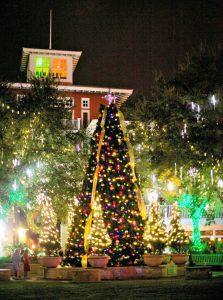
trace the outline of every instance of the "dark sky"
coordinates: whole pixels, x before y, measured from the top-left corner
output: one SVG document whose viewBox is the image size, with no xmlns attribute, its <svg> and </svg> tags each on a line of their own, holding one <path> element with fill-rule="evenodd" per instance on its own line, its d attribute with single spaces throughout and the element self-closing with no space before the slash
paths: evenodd
<svg viewBox="0 0 223 300">
<path fill-rule="evenodd" d="M 223 0 L 86 0 L 41 0 L 37 1 L 13 0 L 1 1 L 0 8 L 1 13 L 0 24 L 0 76 L 2 80 L 18 81 L 20 77 L 19 71 L 22 47 L 39 48 L 49 48 L 49 8 L 53 8 L 53 32 L 52 45 L 54 49 L 78 51 L 83 51 L 74 76 L 75 84 L 80 85 L 107 86 L 121 88 L 132 88 L 148 94 L 151 88 L 155 71 L 160 70 L 167 75 L 171 74 L 188 51 L 197 46 L 203 41 L 210 45 L 222 44 L 223 38 Z"/>
</svg>

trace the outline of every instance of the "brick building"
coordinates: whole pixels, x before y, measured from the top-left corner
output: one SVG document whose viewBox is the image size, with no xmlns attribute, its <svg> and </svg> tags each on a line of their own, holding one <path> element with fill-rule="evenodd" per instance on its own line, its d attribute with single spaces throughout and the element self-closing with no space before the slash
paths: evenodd
<svg viewBox="0 0 223 300">
<path fill-rule="evenodd" d="M 74 72 L 82 52 L 69 51 L 46 49 L 39 49 L 23 48 L 22 53 L 21 65 L 20 70 L 26 73 L 27 83 L 12 83 L 11 86 L 18 98 L 22 97 L 30 87 L 29 80 L 32 76 L 39 78 L 51 74 L 54 78 L 58 78 L 59 82 L 58 90 L 61 92 L 61 96 L 65 99 L 67 107 L 71 109 L 72 115 L 70 122 L 70 126 L 74 129 L 86 128 L 91 121 L 98 118 L 98 113 L 100 104 L 104 104 L 107 105 L 107 101 L 104 97 L 109 91 L 117 96 L 116 101 L 117 105 L 119 108 L 134 91 L 130 89 L 122 89 L 107 87 L 78 86 L 73 84 L 73 74 Z"/>
</svg>

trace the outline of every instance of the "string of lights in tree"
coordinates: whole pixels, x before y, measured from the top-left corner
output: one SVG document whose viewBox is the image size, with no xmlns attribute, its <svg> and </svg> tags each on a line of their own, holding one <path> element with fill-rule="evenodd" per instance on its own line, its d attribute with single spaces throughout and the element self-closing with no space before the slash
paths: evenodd
<svg viewBox="0 0 223 300">
<path fill-rule="evenodd" d="M 7 131 L 7 138 L 11 140 L 14 148 L 13 153 L 15 159 L 19 159 L 23 158 L 30 148 L 32 151 L 32 156 L 42 155 L 40 157 L 47 159 L 49 155 L 48 150 L 49 146 L 54 150 L 54 144 L 49 145 L 47 142 L 44 136 L 46 131 L 46 124 L 44 124 L 42 119 L 43 112 L 40 111 L 28 112 L 14 102 L 10 105 L 0 98 L 0 102 L 2 113 L 6 112 L 5 113 L 7 121 L 3 130 Z M 4 151 L 4 147 L 2 147 L 1 152 L 1 164 L 5 164 L 8 168 L 11 162 L 5 159 Z M 63 151 L 72 151 L 72 144 L 66 148 L 63 149 Z M 21 128 L 18 127 L 18 119 L 22 122 L 23 127 Z M 29 161 L 32 162 L 32 157 Z M 16 109 L 16 105 L 19 107 Z M 10 136 L 8 135 L 10 131 Z"/>
<path fill-rule="evenodd" d="M 177 198 L 194 196 L 197 201 L 190 201 L 191 210 L 198 211 L 190 216 L 199 219 L 210 212 L 220 197 L 223 184 L 222 176 L 223 172 L 222 167 L 222 156 L 219 150 L 215 156 L 216 149 L 213 149 L 215 144 L 206 145 L 207 151 L 201 151 L 206 148 L 202 145 L 202 140 L 207 140 L 206 135 L 207 129 L 212 129 L 210 137 L 214 135 L 212 127 L 216 124 L 217 132 L 222 132 L 221 126 L 222 126 L 220 109 L 217 109 L 218 100 L 216 96 L 212 95 L 209 100 L 210 100 L 212 107 L 208 106 L 204 107 L 194 102 L 190 102 L 187 108 L 191 109 L 191 113 L 187 113 L 183 114 L 178 112 L 172 115 L 171 121 L 154 116 L 156 120 L 149 125 L 145 123 L 141 125 L 139 131 L 150 133 L 146 135 L 151 138 L 152 143 L 147 142 L 147 148 L 150 152 L 152 163 L 150 168 L 153 174 L 147 172 L 150 179 L 150 185 L 161 192 L 162 197 L 166 198 L 167 195 L 166 190 L 175 194 L 175 200 Z M 199 232 L 199 227 L 195 227 L 196 222 L 193 221 L 194 227 L 193 238 L 194 243 L 200 244 L 199 235 L 194 232 Z M 201 202 L 206 203 L 206 200 L 210 204 L 200 211 L 196 205 L 196 202 Z M 136 152 L 146 151 L 146 147 L 141 147 L 141 145 L 136 145 Z M 177 154 L 178 161 L 171 166 L 177 152 L 182 154 L 180 159 Z M 163 166 L 174 174 L 166 173 L 167 177 L 163 176 L 166 170 L 162 170 Z M 180 178 L 180 184 L 176 184 L 175 178 Z M 186 117 L 182 123 L 182 115 Z M 159 163 L 163 163 L 161 169 Z M 222 140 L 219 135 L 218 141 Z M 197 141 L 198 136 L 201 142 Z M 175 149 L 172 143 L 176 144 Z M 143 137 L 143 133 L 139 134 Z"/>
<path fill-rule="evenodd" d="M 41 215 L 42 219 L 42 223 L 39 240 L 40 245 L 43 249 L 46 254 L 48 255 L 52 255 L 56 253 L 60 248 L 59 235 L 59 231 L 57 227 L 57 221 L 56 216 L 54 212 L 51 199 L 44 194 L 44 192 L 43 192 L 38 195 L 38 201 L 41 205 L 42 206 Z"/>
<path fill-rule="evenodd" d="M 174 162 L 174 175 L 179 177 L 182 182 L 191 178 L 194 183 L 198 180 L 205 180 L 202 178 L 204 171 L 209 173 L 210 179 L 206 175 L 206 180 L 210 181 L 211 184 L 217 184 L 220 188 L 222 181 L 221 174 L 222 176 L 221 164 L 221 160 L 213 157 L 211 154 L 209 158 L 205 152 L 199 155 L 203 155 L 204 159 L 200 160 L 197 158 L 197 166 L 189 165 L 189 167 L 187 162 L 187 168 L 179 163 Z M 190 134 L 193 129 L 193 127 L 190 128 L 191 131 L 189 131 L 187 122 L 184 122 L 182 126 L 181 133 L 182 140 L 186 141 L 184 147 L 190 149 L 192 155 L 198 153 L 198 151 L 195 145 L 191 143 L 190 138 Z M 203 121 L 205 119 L 202 115 L 202 111 L 206 111 L 199 105 L 194 102 L 191 102 L 188 106 L 194 113 L 195 118 L 196 118 L 198 123 Z M 215 110 L 218 100 L 214 94 L 210 98 L 210 102 L 212 106 L 212 110 Z M 206 161 L 207 159 L 212 160 L 212 164 L 209 163 L 209 170 L 208 170 Z M 158 125 L 153 125 L 151 129 L 151 135 L 153 135 L 153 128 Z M 163 129 L 164 133 L 166 130 L 164 127 Z M 184 161 L 181 162 L 184 163 Z M 207 114 L 208 116 L 208 111 Z M 189 163 L 190 164 L 190 160 Z"/>
<path fill-rule="evenodd" d="M 193 231 L 192 236 L 193 246 L 194 250 L 200 251 L 203 247 L 201 240 L 200 229 L 200 221 L 203 216 L 203 215 L 208 203 L 208 199 L 205 197 L 199 195 L 191 194 L 184 194 L 181 198 L 179 202 L 180 207 L 186 208 L 189 210 L 193 225 Z"/>
<path fill-rule="evenodd" d="M 48 130 L 43 122 L 41 112 L 39 111 L 30 112 L 22 109 L 15 100 L 10 104 L 6 103 L 0 98 L 1 112 L 5 117 L 5 122 L 2 123 L 3 137 L 4 137 L 3 142 L 0 146 L 0 160 L 1 164 L 5 169 L 5 173 L 9 173 L 9 184 L 12 188 L 10 186 L 10 201 L 18 201 L 21 203 L 22 198 L 18 190 L 25 186 L 28 180 L 32 178 L 35 163 L 38 169 L 41 161 L 46 161 L 46 164 L 53 156 L 55 151 L 58 151 L 58 147 L 60 147 L 60 153 L 65 154 L 72 153 L 75 147 L 72 143 L 67 143 L 63 146 L 60 141 L 59 146 L 55 145 L 52 136 L 50 136 L 50 142 L 46 140 L 45 134 Z M 5 211 L 6 207 L 4 204 L 3 208 Z M 15 177 L 13 180 L 13 173 Z M 17 105 L 19 109 L 16 109 Z"/>
<path fill-rule="evenodd" d="M 197 160 L 197 165 L 195 166 L 191 165 L 186 167 L 175 162 L 174 165 L 174 175 L 179 177 L 182 182 L 186 182 L 190 181 L 191 185 L 201 183 L 205 181 L 206 187 L 209 183 L 215 185 L 219 188 L 223 188 L 222 172 L 222 168 L 221 159 L 215 158 L 213 155 L 207 156 L 208 154 L 204 152 L 203 154 L 204 158 L 203 160 L 199 161 L 199 157 Z M 188 146 L 185 145 L 185 147 L 189 147 L 191 154 L 198 152 L 195 145 L 191 144 L 190 137 L 190 133 L 188 130 L 188 124 L 184 121 L 183 126 L 181 133 L 182 138 Z M 203 122 L 204 118 L 202 115 L 202 111 L 204 112 L 206 110 L 194 102 L 191 102 L 188 106 L 194 113 L 196 119 L 198 123 Z M 212 106 L 212 110 L 215 111 L 216 108 L 219 101 L 215 95 L 211 95 L 209 99 Z M 153 124 L 151 127 L 151 135 L 153 135 L 153 129 L 157 126 Z M 179 191 L 184 194 L 183 188 Z M 164 127 L 163 129 L 164 133 L 166 130 Z M 210 160 L 206 163 L 207 159 Z M 209 179 L 207 175 L 207 174 L 209 174 Z M 188 186 L 185 187 L 188 189 Z M 212 161 L 212 163 L 209 162 Z"/>
</svg>

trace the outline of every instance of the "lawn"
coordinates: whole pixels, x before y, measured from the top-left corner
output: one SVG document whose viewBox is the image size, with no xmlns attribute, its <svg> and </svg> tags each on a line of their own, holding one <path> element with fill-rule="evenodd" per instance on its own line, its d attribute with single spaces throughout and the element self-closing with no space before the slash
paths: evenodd
<svg viewBox="0 0 223 300">
<path fill-rule="evenodd" d="M 217 278 L 206 280 L 196 280 L 174 279 L 166 278 L 168 279 L 148 280 L 113 281 L 105 281 L 97 283 L 83 283 L 79 284 L 70 282 L 44 281 L 12 281 L 8 282 L 0 281 L 0 300 L 15 299 L 35 299 L 50 300 L 58 299 L 62 300 L 66 299 L 76 299 L 117 300 L 122 299 L 122 300 L 145 299 L 154 300 L 172 299 L 181 300 L 197 300 L 214 299 L 212 300 L 222 299 L 223 291 L 223 278 Z"/>
</svg>

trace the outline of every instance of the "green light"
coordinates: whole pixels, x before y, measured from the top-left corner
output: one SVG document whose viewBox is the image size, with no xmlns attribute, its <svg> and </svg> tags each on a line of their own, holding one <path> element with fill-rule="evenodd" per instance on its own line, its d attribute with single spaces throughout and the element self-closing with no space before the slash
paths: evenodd
<svg viewBox="0 0 223 300">
<path fill-rule="evenodd" d="M 25 196 L 23 191 L 12 191 L 9 196 L 10 201 L 13 203 L 17 202 L 24 203 L 25 201 Z"/>
<path fill-rule="evenodd" d="M 38 77 L 45 77 L 49 74 L 50 68 L 50 59 L 45 57 L 36 57 L 35 64 L 35 76 Z"/>
<path fill-rule="evenodd" d="M 23 205 L 26 203 L 25 191 L 24 188 L 19 181 L 15 179 L 12 186 L 12 189 L 10 189 L 9 196 L 9 198 L 10 202 L 14 204 L 14 203 L 18 202 Z"/>
<path fill-rule="evenodd" d="M 206 197 L 198 196 L 194 195 L 184 194 L 181 199 L 179 203 L 182 208 L 188 208 L 190 212 L 190 216 L 192 220 L 193 228 L 192 238 L 194 251 L 195 249 L 199 252 L 202 247 L 203 247 L 201 242 L 200 229 L 200 220 L 202 217 L 204 213 L 207 202 L 208 204 L 208 200 Z"/>
</svg>

